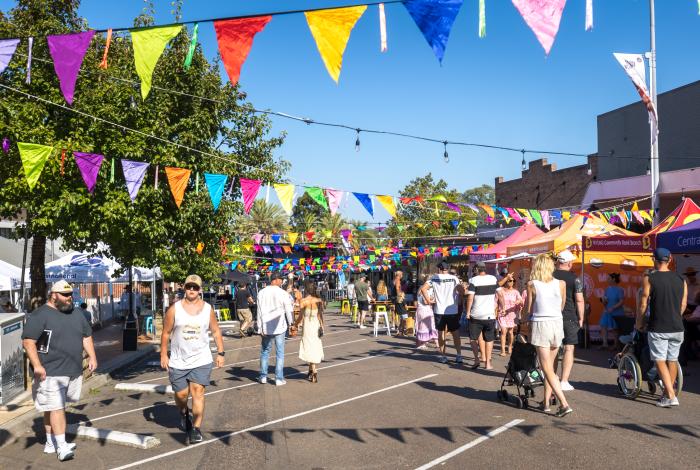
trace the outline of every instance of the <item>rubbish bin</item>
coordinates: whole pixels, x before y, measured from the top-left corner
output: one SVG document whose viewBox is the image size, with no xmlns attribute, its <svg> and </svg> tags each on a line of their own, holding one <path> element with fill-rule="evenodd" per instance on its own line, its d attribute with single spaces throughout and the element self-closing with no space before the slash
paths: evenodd
<svg viewBox="0 0 700 470">
<path fill-rule="evenodd" d="M 24 313 L 0 313 L 0 404 L 6 404 L 19 394 L 24 390 L 24 373 L 23 368 L 24 362 L 24 353 L 22 343 L 22 338 Z"/>
<path fill-rule="evenodd" d="M 137 320 L 129 318 L 124 322 L 123 337 L 123 351 L 133 351 L 137 350 L 137 341 L 138 333 Z"/>
</svg>

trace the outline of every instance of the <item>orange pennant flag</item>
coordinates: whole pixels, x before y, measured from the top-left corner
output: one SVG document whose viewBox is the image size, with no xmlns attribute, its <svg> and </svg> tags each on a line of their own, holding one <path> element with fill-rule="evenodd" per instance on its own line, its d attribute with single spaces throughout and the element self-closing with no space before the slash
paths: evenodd
<svg viewBox="0 0 700 470">
<path fill-rule="evenodd" d="M 176 204 L 178 208 L 180 208 L 191 172 L 191 170 L 187 169 L 171 167 L 166 167 L 165 169 L 170 188 Z"/>
<path fill-rule="evenodd" d="M 483 204 L 479 204 L 479 208 L 480 206 L 491 218 L 495 218 L 495 216 L 493 208 L 491 206 Z"/>
</svg>

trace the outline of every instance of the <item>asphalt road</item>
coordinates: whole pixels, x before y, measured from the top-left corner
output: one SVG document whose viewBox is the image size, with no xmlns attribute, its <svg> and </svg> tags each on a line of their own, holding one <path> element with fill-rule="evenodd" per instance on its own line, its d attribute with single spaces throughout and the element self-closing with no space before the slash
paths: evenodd
<svg viewBox="0 0 700 470">
<path fill-rule="evenodd" d="M 69 410 L 71 423 L 84 422 L 96 427 L 156 436 L 162 444 L 146 451 L 113 444 L 79 439 L 75 460 L 60 464 L 54 455 L 44 455 L 36 435 L 43 428 L 38 417 L 19 438 L 0 449 L 0 468 L 137 468 L 141 469 L 286 468 L 382 468 L 511 468 L 700 468 L 700 386 L 698 362 L 691 362 L 678 409 L 661 409 L 654 406 L 655 399 L 644 395 L 633 401 L 620 397 L 615 384 L 616 372 L 606 368 L 607 354 L 596 350 L 579 352 L 572 382 L 577 389 L 567 395 L 575 412 L 562 420 L 532 409 L 523 410 L 495 399 L 507 362 L 496 354 L 495 371 L 471 371 L 471 351 L 465 350 L 465 365 L 437 363 L 435 353 L 415 351 L 411 339 L 372 336 L 372 330 L 351 329 L 346 317 L 329 315 L 329 330 L 324 338 L 325 361 L 320 367 L 317 385 L 305 381 L 306 367 L 298 358 L 298 338 L 287 340 L 285 368 L 289 384 L 281 387 L 256 383 L 260 338 L 227 338 L 227 366 L 212 372 L 213 383 L 207 390 L 204 442 L 195 446 L 186 446 L 184 433 L 177 428 L 178 416 L 169 396 L 149 393 L 115 392 L 112 383 L 90 394 L 90 398 Z M 144 363 L 125 372 L 118 381 L 166 384 L 165 372 Z"/>
</svg>

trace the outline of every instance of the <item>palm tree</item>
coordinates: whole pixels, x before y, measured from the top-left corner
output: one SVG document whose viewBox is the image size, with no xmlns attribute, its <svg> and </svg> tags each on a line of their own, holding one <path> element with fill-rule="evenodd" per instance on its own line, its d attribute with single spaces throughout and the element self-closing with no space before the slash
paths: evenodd
<svg viewBox="0 0 700 470">
<path fill-rule="evenodd" d="M 333 215 L 328 212 L 323 216 L 319 222 L 319 227 L 322 232 L 322 236 L 325 241 L 331 241 L 336 240 L 340 236 L 341 230 L 349 228 L 349 224 L 341 215 L 337 213 Z M 325 232 L 330 232 L 330 236 L 327 237 Z"/>
<path fill-rule="evenodd" d="M 270 234 L 284 232 L 288 230 L 288 216 L 280 206 L 267 203 L 261 199 L 256 199 L 253 204 L 249 216 L 241 216 L 237 222 L 237 231 L 241 237 L 248 238 L 257 233 L 262 233 L 266 235 L 265 242 Z"/>
</svg>

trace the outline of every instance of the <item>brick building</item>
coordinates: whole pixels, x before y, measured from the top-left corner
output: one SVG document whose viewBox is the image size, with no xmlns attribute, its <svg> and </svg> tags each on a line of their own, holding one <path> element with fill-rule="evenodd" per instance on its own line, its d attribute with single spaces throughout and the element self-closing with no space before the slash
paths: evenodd
<svg viewBox="0 0 700 470">
<path fill-rule="evenodd" d="M 495 204 L 502 207 L 533 208 L 543 209 L 575 206 L 581 202 L 590 182 L 595 181 L 598 170 L 598 158 L 594 156 L 589 156 L 587 164 L 557 170 L 556 165 L 548 163 L 546 158 L 530 161 L 527 169 L 523 171 L 521 178 L 509 181 L 500 176 L 495 179 Z"/>
</svg>

